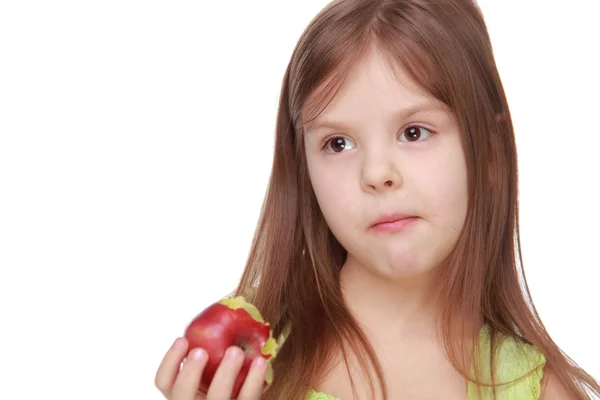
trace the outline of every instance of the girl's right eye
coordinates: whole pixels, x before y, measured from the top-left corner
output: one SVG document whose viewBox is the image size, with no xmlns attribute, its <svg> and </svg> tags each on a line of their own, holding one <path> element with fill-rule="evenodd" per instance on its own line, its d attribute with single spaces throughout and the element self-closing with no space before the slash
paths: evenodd
<svg viewBox="0 0 600 400">
<path fill-rule="evenodd" d="M 331 153 L 340 153 L 346 150 L 350 150 L 356 146 L 352 141 L 346 138 L 337 136 L 339 137 L 328 138 L 323 144 L 322 150 L 326 150 Z"/>
</svg>

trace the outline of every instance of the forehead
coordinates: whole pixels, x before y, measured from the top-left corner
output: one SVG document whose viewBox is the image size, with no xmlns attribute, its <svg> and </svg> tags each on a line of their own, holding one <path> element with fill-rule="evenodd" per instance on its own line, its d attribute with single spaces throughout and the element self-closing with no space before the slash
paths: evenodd
<svg viewBox="0 0 600 400">
<path fill-rule="evenodd" d="M 414 81 L 406 72 L 400 63 L 394 62 L 376 52 L 372 52 L 353 68 L 344 77 L 339 73 L 334 73 L 311 93 L 303 110 L 303 130 L 315 130 L 322 126 L 335 124 L 331 120 L 340 120 L 362 115 L 388 115 L 394 118 L 406 117 L 420 111 L 448 111 L 446 105 L 437 99 Z"/>
<path fill-rule="evenodd" d="M 401 67 L 397 66 L 392 68 L 388 63 L 379 59 L 368 59 L 352 71 L 343 82 L 328 81 L 316 88 L 308 100 L 305 114 L 307 117 L 303 125 L 304 131 L 312 131 L 325 127 L 337 129 L 343 128 L 353 120 L 376 119 L 383 118 L 393 120 L 401 120 L 421 112 L 432 113 L 449 113 L 449 109 L 444 103 L 433 96 L 408 76 Z M 331 88 L 336 83 L 338 87 Z"/>
</svg>

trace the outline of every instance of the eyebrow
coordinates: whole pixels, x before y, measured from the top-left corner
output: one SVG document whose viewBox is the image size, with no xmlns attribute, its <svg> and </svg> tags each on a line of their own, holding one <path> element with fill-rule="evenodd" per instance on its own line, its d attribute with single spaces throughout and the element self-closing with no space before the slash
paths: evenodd
<svg viewBox="0 0 600 400">
<path fill-rule="evenodd" d="M 415 104 L 398 110 L 392 113 L 392 118 L 395 120 L 408 118 L 417 113 L 427 111 L 448 112 L 448 108 L 441 102 L 426 101 L 424 102 Z M 348 129 L 348 125 L 343 122 L 339 122 L 331 120 L 317 118 L 313 121 L 306 124 L 305 127 L 305 132 L 318 130 L 319 129 L 328 128 L 336 130 L 343 130 Z"/>
</svg>

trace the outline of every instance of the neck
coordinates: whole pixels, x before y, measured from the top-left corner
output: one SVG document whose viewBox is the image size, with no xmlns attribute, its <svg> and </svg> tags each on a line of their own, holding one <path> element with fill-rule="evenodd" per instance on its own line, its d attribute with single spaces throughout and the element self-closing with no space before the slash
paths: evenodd
<svg viewBox="0 0 600 400">
<path fill-rule="evenodd" d="M 341 269 L 340 284 L 344 299 L 350 311 L 357 320 L 368 332 L 384 332 L 397 340 L 398 337 L 409 338 L 435 335 L 438 331 L 440 318 L 440 306 L 435 288 L 435 275 L 434 271 L 419 275 L 393 280 L 374 274 L 368 269 L 349 258 Z"/>
</svg>

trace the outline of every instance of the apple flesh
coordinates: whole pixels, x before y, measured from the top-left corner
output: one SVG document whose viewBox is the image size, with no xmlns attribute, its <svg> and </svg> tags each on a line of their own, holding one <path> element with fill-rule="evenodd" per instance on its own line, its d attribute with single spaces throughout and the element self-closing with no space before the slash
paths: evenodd
<svg viewBox="0 0 600 400">
<path fill-rule="evenodd" d="M 268 322 L 265 322 L 258 309 L 252 304 L 246 301 L 242 296 L 227 298 L 211 305 L 195 317 L 185 330 L 184 337 L 188 340 L 190 349 L 201 347 L 208 353 L 208 360 L 203 372 L 201 380 L 200 390 L 206 392 L 227 349 L 232 346 L 239 346 L 244 352 L 245 356 L 241 370 L 236 379 L 232 393 L 233 398 L 237 397 L 254 359 L 261 357 L 267 360 L 267 372 L 265 380 L 265 386 L 271 384 L 273 377 L 271 362 L 276 355 L 278 345 L 274 338 Z"/>
</svg>

